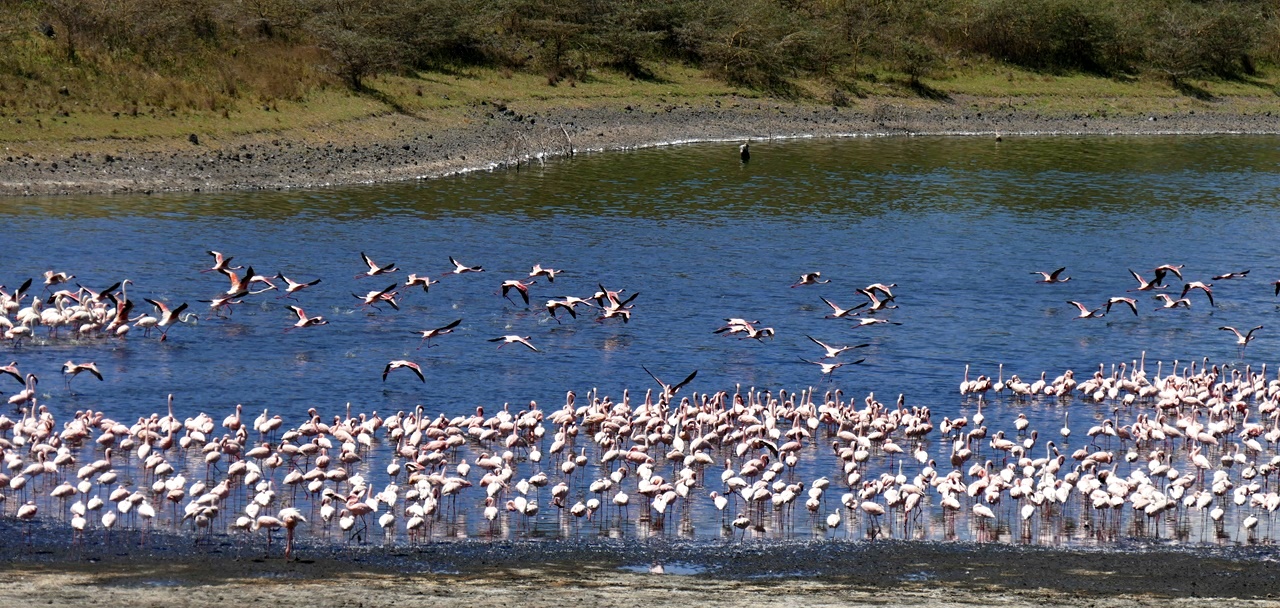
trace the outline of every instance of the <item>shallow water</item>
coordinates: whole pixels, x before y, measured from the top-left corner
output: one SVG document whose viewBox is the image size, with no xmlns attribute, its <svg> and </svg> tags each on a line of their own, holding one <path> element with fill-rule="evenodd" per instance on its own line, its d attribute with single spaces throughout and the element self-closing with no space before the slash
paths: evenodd
<svg viewBox="0 0 1280 608">
<path fill-rule="evenodd" d="M 938 420 L 975 414 L 977 401 L 956 392 L 967 363 L 973 377 L 1018 374 L 1027 381 L 1073 368 L 1082 380 L 1100 366 L 1145 359 L 1147 371 L 1208 357 L 1216 363 L 1275 363 L 1278 342 L 1263 329 L 1242 357 L 1231 336 L 1217 327 L 1265 325 L 1277 309 L 1271 283 L 1280 273 L 1274 227 L 1280 224 L 1280 139 L 1273 137 L 1053 137 L 1049 138 L 902 138 L 758 142 L 745 166 L 730 145 L 694 145 L 587 156 L 543 166 L 424 182 L 314 191 L 6 200 L 0 210 L 7 236 L 0 251 L 0 282 L 10 287 L 52 268 L 95 290 L 129 277 L 131 297 L 190 303 L 201 319 L 173 328 L 163 344 L 136 331 L 125 341 L 49 339 L 9 349 L 23 371 L 41 375 L 40 399 L 61 421 L 88 407 L 125 421 L 163 409 L 170 393 L 179 418 L 207 411 L 218 421 L 242 403 L 249 418 L 266 409 L 296 426 L 313 406 L 327 419 L 347 413 L 411 411 L 421 403 L 428 416 L 527 408 L 531 400 L 552 412 L 571 391 L 638 400 L 655 385 L 641 365 L 671 383 L 698 369 L 686 391 L 841 389 L 846 400 L 874 393 L 881 402 L 928 406 Z M 712 538 L 734 534 L 705 499 L 690 503 L 678 526 L 617 525 L 577 523 L 547 503 L 534 522 L 509 521 L 494 533 L 478 514 L 484 495 L 474 487 L 453 522 L 432 531 L 437 536 L 683 535 Z M 229 318 L 209 318 L 202 303 L 228 286 L 221 274 L 201 274 L 212 248 L 258 271 L 324 282 L 298 295 L 298 305 L 331 324 L 282 333 L 295 318 L 273 292 L 249 298 Z M 1041 457 L 1071 408 L 1072 450 L 1088 443 L 1085 432 L 1117 407 L 1042 399 L 1014 406 L 1006 394 L 982 410 L 994 435 L 1022 412 L 1043 437 L 1030 452 Z M 1234 509 L 1225 530 L 1214 532 L 1199 512 L 1183 513 L 1167 527 L 1127 526 L 1105 533 L 1082 520 L 1047 522 L 1030 535 L 1040 543 L 1088 542 L 1148 534 L 1205 542 L 1245 540 Z M 1193 292 L 1191 310 L 1158 311 L 1150 294 L 1125 294 L 1136 285 L 1126 268 L 1150 278 L 1152 267 L 1182 263 L 1188 281 L 1249 269 L 1247 278 L 1213 282 L 1217 308 Z M 539 310 L 548 297 L 591 296 L 599 285 L 638 294 L 631 323 L 595 322 L 590 313 L 558 323 Z M 404 290 L 399 311 L 358 309 L 351 293 L 379 289 L 412 272 L 437 277 L 450 269 L 449 255 L 486 272 L 444 278 L 428 292 Z M 866 301 L 854 288 L 894 282 L 897 308 L 876 315 L 902 324 L 851 329 L 849 320 L 833 320 L 819 295 L 845 307 Z M 950 525 L 940 515 L 889 534 L 919 538 L 1025 538 L 1008 504 L 1000 526 Z M 532 311 L 496 295 L 501 281 L 524 277 L 534 263 L 565 270 L 555 282 L 532 285 Z M 802 452 L 794 479 L 843 478 L 823 438 Z M 833 344 L 869 343 L 828 379 L 806 360 L 822 355 L 806 334 Z M 776 338 L 759 342 L 711 333 L 729 317 L 745 317 L 776 329 Z M 1139 297 L 1138 317 L 1121 308 L 1102 319 L 1076 320 L 1072 299 L 1097 307 L 1116 294 Z M 756 535 L 769 538 L 826 535 L 800 507 L 788 525 L 774 522 Z M 67 360 L 98 362 L 106 381 L 81 376 L 66 390 L 56 371 Z M 358 279 L 361 252 L 402 269 L 393 279 Z M 459 329 L 421 350 L 415 332 L 459 319 Z M 419 362 L 427 382 L 398 370 L 382 381 L 383 366 L 395 358 Z M 1039 285 L 1031 272 L 1064 266 L 1071 282 Z M 528 336 L 541 352 L 485 341 L 504 334 Z M 788 289 L 801 273 L 817 269 L 831 284 Z M 951 449 L 936 431 L 926 449 L 942 463 Z M 841 510 L 834 483 L 820 514 Z M 896 462 L 878 454 L 872 470 L 895 472 Z M 862 521 L 840 534 L 863 537 L 870 523 Z M 379 489 L 387 481 L 379 466 L 368 474 Z M 476 446 L 457 456 L 471 459 L 493 446 Z M 908 457 L 904 471 L 912 476 L 920 467 Z M 520 478 L 542 466 L 523 462 Z M 1270 537 L 1269 518 L 1257 533 Z"/>
</svg>

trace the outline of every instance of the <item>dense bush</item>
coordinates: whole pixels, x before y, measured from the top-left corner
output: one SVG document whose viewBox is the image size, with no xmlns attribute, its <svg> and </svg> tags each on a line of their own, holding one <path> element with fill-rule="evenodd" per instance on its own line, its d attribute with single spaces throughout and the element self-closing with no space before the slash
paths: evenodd
<svg viewBox="0 0 1280 608">
<path fill-rule="evenodd" d="M 0 80 L 17 78 L 10 88 L 43 87 L 33 75 L 55 63 L 90 72 L 130 71 L 186 80 L 205 97 L 236 97 L 251 89 L 265 96 L 291 93 L 289 86 L 263 84 L 320 72 L 357 90 L 374 74 L 455 69 L 470 64 L 545 74 L 548 82 L 590 78 L 592 70 L 607 66 L 638 78 L 652 77 L 652 67 L 662 62 L 687 62 L 731 83 L 774 92 L 788 92 L 795 77 L 818 77 L 839 91 L 843 85 L 886 69 L 915 85 L 938 67 L 966 57 L 983 57 L 1049 73 L 1083 72 L 1104 75 L 1155 73 L 1176 81 L 1191 77 L 1241 78 L 1254 72 L 1258 61 L 1280 62 L 1280 7 L 1267 0 L 181 0 L 0 0 Z M 310 69 L 297 65 L 298 60 L 312 61 Z"/>
</svg>

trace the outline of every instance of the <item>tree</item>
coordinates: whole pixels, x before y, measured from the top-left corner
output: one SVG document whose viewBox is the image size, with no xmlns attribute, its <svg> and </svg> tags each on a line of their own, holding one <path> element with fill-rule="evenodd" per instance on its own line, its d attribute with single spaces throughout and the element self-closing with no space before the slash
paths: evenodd
<svg viewBox="0 0 1280 608">
<path fill-rule="evenodd" d="M 339 0 L 335 2 L 322 2 L 306 28 L 328 54 L 334 63 L 334 70 L 352 90 L 364 90 L 363 80 L 368 77 L 403 66 L 403 60 L 408 50 L 405 41 L 406 5 L 398 2 L 379 2 L 375 0 Z"/>
</svg>

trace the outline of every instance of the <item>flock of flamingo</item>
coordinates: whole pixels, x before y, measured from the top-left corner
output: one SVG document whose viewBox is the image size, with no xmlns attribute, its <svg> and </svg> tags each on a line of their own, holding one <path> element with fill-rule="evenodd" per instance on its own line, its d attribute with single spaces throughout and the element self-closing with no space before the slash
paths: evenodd
<svg viewBox="0 0 1280 608">
<path fill-rule="evenodd" d="M 31 528 L 38 521 L 69 532 L 74 543 L 145 543 L 151 530 L 190 534 L 197 544 L 214 534 L 261 535 L 268 548 L 282 529 L 284 558 L 295 556 L 295 534 L 314 542 L 415 542 L 460 536 L 659 535 L 705 536 L 707 527 L 723 538 L 817 536 L 1020 540 L 1029 542 L 1140 537 L 1203 542 L 1273 541 L 1280 469 L 1280 378 L 1243 364 L 1214 364 L 1208 359 L 1157 365 L 1151 374 L 1144 356 L 1077 376 L 1072 369 L 1028 383 L 1015 374 L 970 377 L 969 365 L 959 386 L 959 415 L 938 420 L 930 408 L 901 394 L 886 405 L 873 394 L 846 396 L 841 389 L 765 390 L 754 388 L 696 392 L 696 370 L 674 383 L 645 370 L 657 385 L 641 394 L 568 393 L 557 407 L 479 405 L 472 414 L 445 414 L 420 405 L 390 415 L 344 410 L 293 417 L 269 408 L 179 416 L 171 394 L 165 411 L 127 421 L 90 409 L 58 418 L 21 360 L 0 368 L 22 388 L 7 400 L 13 415 L 0 415 L 0 494 L 4 515 Z M 65 340 L 124 340 L 134 330 L 162 341 L 194 314 L 181 304 L 144 299 L 154 313 L 138 313 L 126 279 L 99 291 L 74 284 L 74 276 L 49 270 L 40 293 L 30 279 L 11 292 L 0 286 L 0 323 L 15 355 Z M 230 288 L 205 302 L 212 317 L 229 315 L 248 298 L 272 291 L 292 300 L 321 280 L 301 282 L 232 265 L 232 257 L 208 252 Z M 597 321 L 630 321 L 639 294 L 600 287 L 592 296 L 547 300 L 544 312 L 558 322 L 594 307 Z M 847 310 L 821 294 L 833 317 L 865 325 L 888 324 L 898 285 L 877 283 L 855 291 L 867 299 Z M 413 274 L 386 287 L 354 295 L 353 307 L 396 310 L 408 289 L 429 289 L 443 280 Z M 827 379 L 859 345 L 834 345 L 806 335 L 822 352 L 801 360 L 818 366 Z M 561 271 L 536 265 L 528 275 L 499 283 L 500 296 L 529 304 L 530 286 Z M 759 341 L 776 335 L 758 321 L 732 317 L 712 332 Z M 282 331 L 319 331 L 328 321 L 291 304 L 292 323 L 281 322 Z M 1184 268 L 1165 264 L 1149 283 L 1132 270 L 1141 291 L 1159 291 Z M 460 326 L 462 319 L 421 331 L 418 348 L 430 347 Z M 356 277 L 386 279 L 400 270 L 362 255 L 365 268 Z M 382 381 L 404 369 L 426 382 L 424 370 L 412 360 L 392 360 L 382 370 Z M 1102 310 L 1078 304 L 1083 319 L 1109 314 L 1112 304 L 1138 309 L 1132 298 L 1114 297 Z M 64 363 L 66 386 L 82 372 L 104 379 L 94 362 Z M 533 337 L 511 334 L 488 339 L 537 351 Z M 815 290 L 831 281 L 812 271 L 789 287 Z M 1212 300 L 1211 284 L 1189 281 L 1174 307 L 1194 288 Z M 452 276 L 484 273 L 450 258 Z M 1060 269 L 1043 275 L 1042 284 L 1069 282 Z M 1062 419 L 1061 428 L 1033 428 L 1033 420 Z M 1241 353 L 1259 327 L 1237 335 Z M 1093 422 L 1072 432 L 1071 418 Z M 1212 279 L 1242 278 L 1248 270 Z"/>
</svg>

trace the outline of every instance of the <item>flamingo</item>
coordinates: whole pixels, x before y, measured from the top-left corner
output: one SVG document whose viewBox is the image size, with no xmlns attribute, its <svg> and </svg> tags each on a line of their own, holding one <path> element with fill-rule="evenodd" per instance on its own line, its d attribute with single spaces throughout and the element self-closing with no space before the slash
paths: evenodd
<svg viewBox="0 0 1280 608">
<path fill-rule="evenodd" d="M 38 377 L 34 374 L 26 374 L 24 385 L 25 389 L 7 399 L 7 404 L 17 407 L 29 403 L 34 403 L 36 396 L 36 386 L 38 382 Z"/>
<path fill-rule="evenodd" d="M 285 276 L 282 272 L 279 272 L 273 277 L 284 281 L 286 287 L 283 292 L 277 299 L 282 298 L 293 298 L 293 294 L 304 289 L 317 285 L 322 281 L 319 278 L 309 282 L 300 283 L 292 280 Z"/>
<path fill-rule="evenodd" d="M 467 266 L 459 262 L 450 255 L 449 260 L 454 266 L 454 270 L 448 274 L 458 275 L 470 272 L 483 272 L 483 266 Z"/>
<path fill-rule="evenodd" d="M 384 382 L 390 372 L 396 369 L 408 369 L 417 375 L 421 382 L 425 383 L 425 377 L 419 365 L 411 361 L 405 360 L 393 360 L 386 365 L 382 374 L 382 378 Z"/>
<path fill-rule="evenodd" d="M 185 302 L 170 311 L 169 307 L 164 303 L 156 300 L 148 299 L 143 300 L 153 305 L 161 315 L 154 326 L 162 329 L 160 341 L 166 341 L 168 328 L 176 321 L 182 320 L 181 313 L 189 306 Z"/>
<path fill-rule="evenodd" d="M 801 286 L 808 285 L 825 284 L 830 283 L 830 279 L 821 279 L 821 272 L 815 271 L 816 272 L 804 273 L 800 276 L 798 281 L 789 287 L 794 288 Z"/>
<path fill-rule="evenodd" d="M 828 376 L 835 370 L 846 365 L 854 365 L 862 363 L 866 359 L 860 359 L 853 362 L 836 362 L 832 363 L 813 361 L 798 357 L 803 362 L 820 366 L 822 374 Z"/>
<path fill-rule="evenodd" d="M 289 560 L 292 554 L 294 539 L 294 530 L 299 523 L 306 523 L 306 519 L 298 509 L 289 506 L 289 508 L 281 509 L 277 515 L 278 519 L 282 523 L 286 530 L 286 537 L 285 560 Z"/>
<path fill-rule="evenodd" d="M 644 366 L 642 364 L 641 368 L 663 388 L 661 394 L 664 399 L 669 400 L 681 388 L 688 384 L 696 377 L 698 370 L 695 370 L 680 382 L 673 385 L 666 384 Z"/>
<path fill-rule="evenodd" d="M 851 327 L 855 328 L 864 327 L 872 325 L 885 324 L 902 326 L 902 322 L 895 322 L 877 318 L 869 317 L 862 317 L 857 319 L 858 324 Z"/>
<path fill-rule="evenodd" d="M 212 267 L 201 271 L 202 273 L 213 272 L 221 272 L 227 270 L 238 270 L 244 267 L 238 266 L 233 267 L 229 265 L 230 261 L 234 258 L 231 256 L 226 256 L 219 252 L 210 250 L 205 252 L 214 258 L 214 263 Z"/>
<path fill-rule="evenodd" d="M 455 328 L 462 322 L 461 318 L 443 326 L 426 330 L 421 330 L 416 333 L 420 333 L 422 338 L 419 345 L 419 350 L 424 343 L 428 347 L 435 346 L 429 342 L 432 338 L 452 333 Z"/>
<path fill-rule="evenodd" d="M 74 275 L 70 275 L 64 272 L 57 272 L 50 270 L 44 272 L 44 285 L 46 286 L 46 290 L 55 285 L 66 283 L 75 278 Z"/>
<path fill-rule="evenodd" d="M 395 299 L 398 295 L 395 290 L 400 284 L 394 283 L 389 286 L 381 290 L 375 290 L 367 292 L 364 296 L 360 296 L 353 293 L 351 295 L 356 298 L 361 300 L 360 307 L 371 307 L 378 309 L 377 304 L 384 301 L 391 305 L 394 309 L 399 310 L 399 306 Z"/>
<path fill-rule="evenodd" d="M 824 318 L 842 318 L 859 309 L 868 305 L 869 302 L 860 304 L 850 309 L 844 309 L 828 300 L 825 297 L 819 296 L 822 301 L 832 308 L 833 312 Z"/>
<path fill-rule="evenodd" d="M 1165 264 L 1157 267 L 1153 270 L 1154 274 L 1153 283 L 1158 287 L 1163 287 L 1165 278 L 1168 273 L 1172 273 L 1182 281 L 1181 269 L 1185 266 L 1181 264 L 1177 265 Z"/>
<path fill-rule="evenodd" d="M 322 316 L 308 317 L 303 309 L 297 306 L 290 305 L 286 307 L 297 315 L 298 319 L 292 326 L 283 330 L 287 332 L 294 329 L 324 325 L 329 324 Z"/>
<path fill-rule="evenodd" d="M 1077 307 L 1080 311 L 1076 319 L 1095 318 L 1100 318 L 1104 316 L 1106 312 L 1100 312 L 1104 307 L 1099 307 L 1090 311 L 1084 304 L 1077 301 L 1068 301 L 1067 303 L 1071 304 Z"/>
<path fill-rule="evenodd" d="M 1184 297 L 1176 300 L 1166 294 L 1161 293 L 1154 296 L 1163 301 L 1162 309 L 1169 309 L 1181 307 L 1186 308 L 1190 308 L 1191 306 L 1190 300 Z"/>
<path fill-rule="evenodd" d="M 834 358 L 845 351 L 870 346 L 866 343 L 852 346 L 833 347 L 808 335 L 805 335 L 808 339 L 824 349 L 827 352 L 823 358 Z"/>
<path fill-rule="evenodd" d="M 0 366 L 0 375 L 8 375 L 12 377 L 25 387 L 26 383 L 25 377 L 21 373 L 17 366 L 17 362 L 15 361 L 5 366 Z"/>
<path fill-rule="evenodd" d="M 528 287 L 537 283 L 536 281 L 508 280 L 501 283 L 501 295 L 505 298 L 511 301 L 509 295 L 510 290 L 514 289 L 518 291 L 527 307 L 529 303 L 529 298 Z"/>
<path fill-rule="evenodd" d="M 545 309 L 550 316 L 559 323 L 561 323 L 557 313 L 561 309 L 565 310 L 569 313 L 571 317 L 576 318 L 575 303 L 568 298 L 561 300 L 550 299 L 546 301 Z M 586 302 L 584 299 L 579 302 Z"/>
<path fill-rule="evenodd" d="M 625 323 L 630 321 L 631 306 L 628 305 L 639 295 L 639 292 L 634 293 L 624 300 L 619 300 L 616 292 L 611 292 L 601 287 L 601 291 L 604 295 L 597 294 L 600 308 L 602 313 L 598 320 L 602 321 L 607 318 L 621 317 Z"/>
<path fill-rule="evenodd" d="M 1249 274 L 1250 270 L 1247 269 L 1243 271 L 1231 272 L 1211 277 L 1211 280 L 1228 280 L 1238 278 L 1244 278 Z"/>
<path fill-rule="evenodd" d="M 556 275 L 564 271 L 550 268 L 544 268 L 539 264 L 535 264 L 527 277 L 534 278 L 541 276 L 546 276 L 549 282 L 553 283 Z"/>
<path fill-rule="evenodd" d="M 1193 289 L 1199 289 L 1205 293 L 1212 307 L 1216 307 L 1213 297 L 1212 289 L 1212 284 L 1208 284 L 1197 281 L 1193 281 L 1185 283 L 1181 293 L 1180 298 L 1185 298 L 1188 292 Z"/>
<path fill-rule="evenodd" d="M 524 345 L 535 352 L 542 352 L 530 343 L 528 336 L 523 337 L 516 335 L 505 335 L 495 338 L 489 339 L 488 342 L 501 342 L 498 347 L 500 349 L 507 344 L 518 343 Z"/>
<path fill-rule="evenodd" d="M 94 376 L 101 382 L 104 378 L 94 362 L 79 364 L 73 363 L 70 359 L 64 363 L 62 370 L 68 389 L 72 378 L 83 372 L 88 372 Z"/>
<path fill-rule="evenodd" d="M 1242 353 L 1250 342 L 1254 340 L 1254 332 L 1264 327 L 1263 324 L 1252 328 L 1246 333 L 1243 334 L 1233 326 L 1222 326 L 1217 329 L 1222 330 L 1232 331 L 1236 337 L 1236 343 Z"/>
<path fill-rule="evenodd" d="M 1128 269 L 1129 272 L 1140 285 L 1136 288 L 1128 291 L 1149 291 L 1162 288 L 1164 287 L 1154 280 L 1149 282 L 1132 269 Z"/>
<path fill-rule="evenodd" d="M 1116 304 L 1124 304 L 1130 307 L 1134 315 L 1138 315 L 1136 300 L 1132 298 L 1116 296 L 1108 299 L 1106 306 L 1105 314 L 1109 314 L 1111 311 L 1111 307 Z"/>
<path fill-rule="evenodd" d="M 361 257 L 369 269 L 364 272 L 357 274 L 354 278 L 358 279 L 396 272 L 399 270 L 394 263 L 388 264 L 384 266 L 379 265 L 363 252 L 360 252 Z"/>
<path fill-rule="evenodd" d="M 438 281 L 431 280 L 429 276 L 424 275 L 420 276 L 416 274 L 410 274 L 404 284 L 406 288 L 417 286 L 421 286 L 425 294 L 428 293 L 431 285 L 439 283 Z"/>
<path fill-rule="evenodd" d="M 1072 277 L 1060 277 L 1067 267 L 1063 266 L 1051 272 L 1038 271 L 1034 271 L 1029 274 L 1038 274 L 1042 276 L 1042 280 L 1037 281 L 1037 283 L 1052 284 L 1068 282 Z"/>
</svg>

